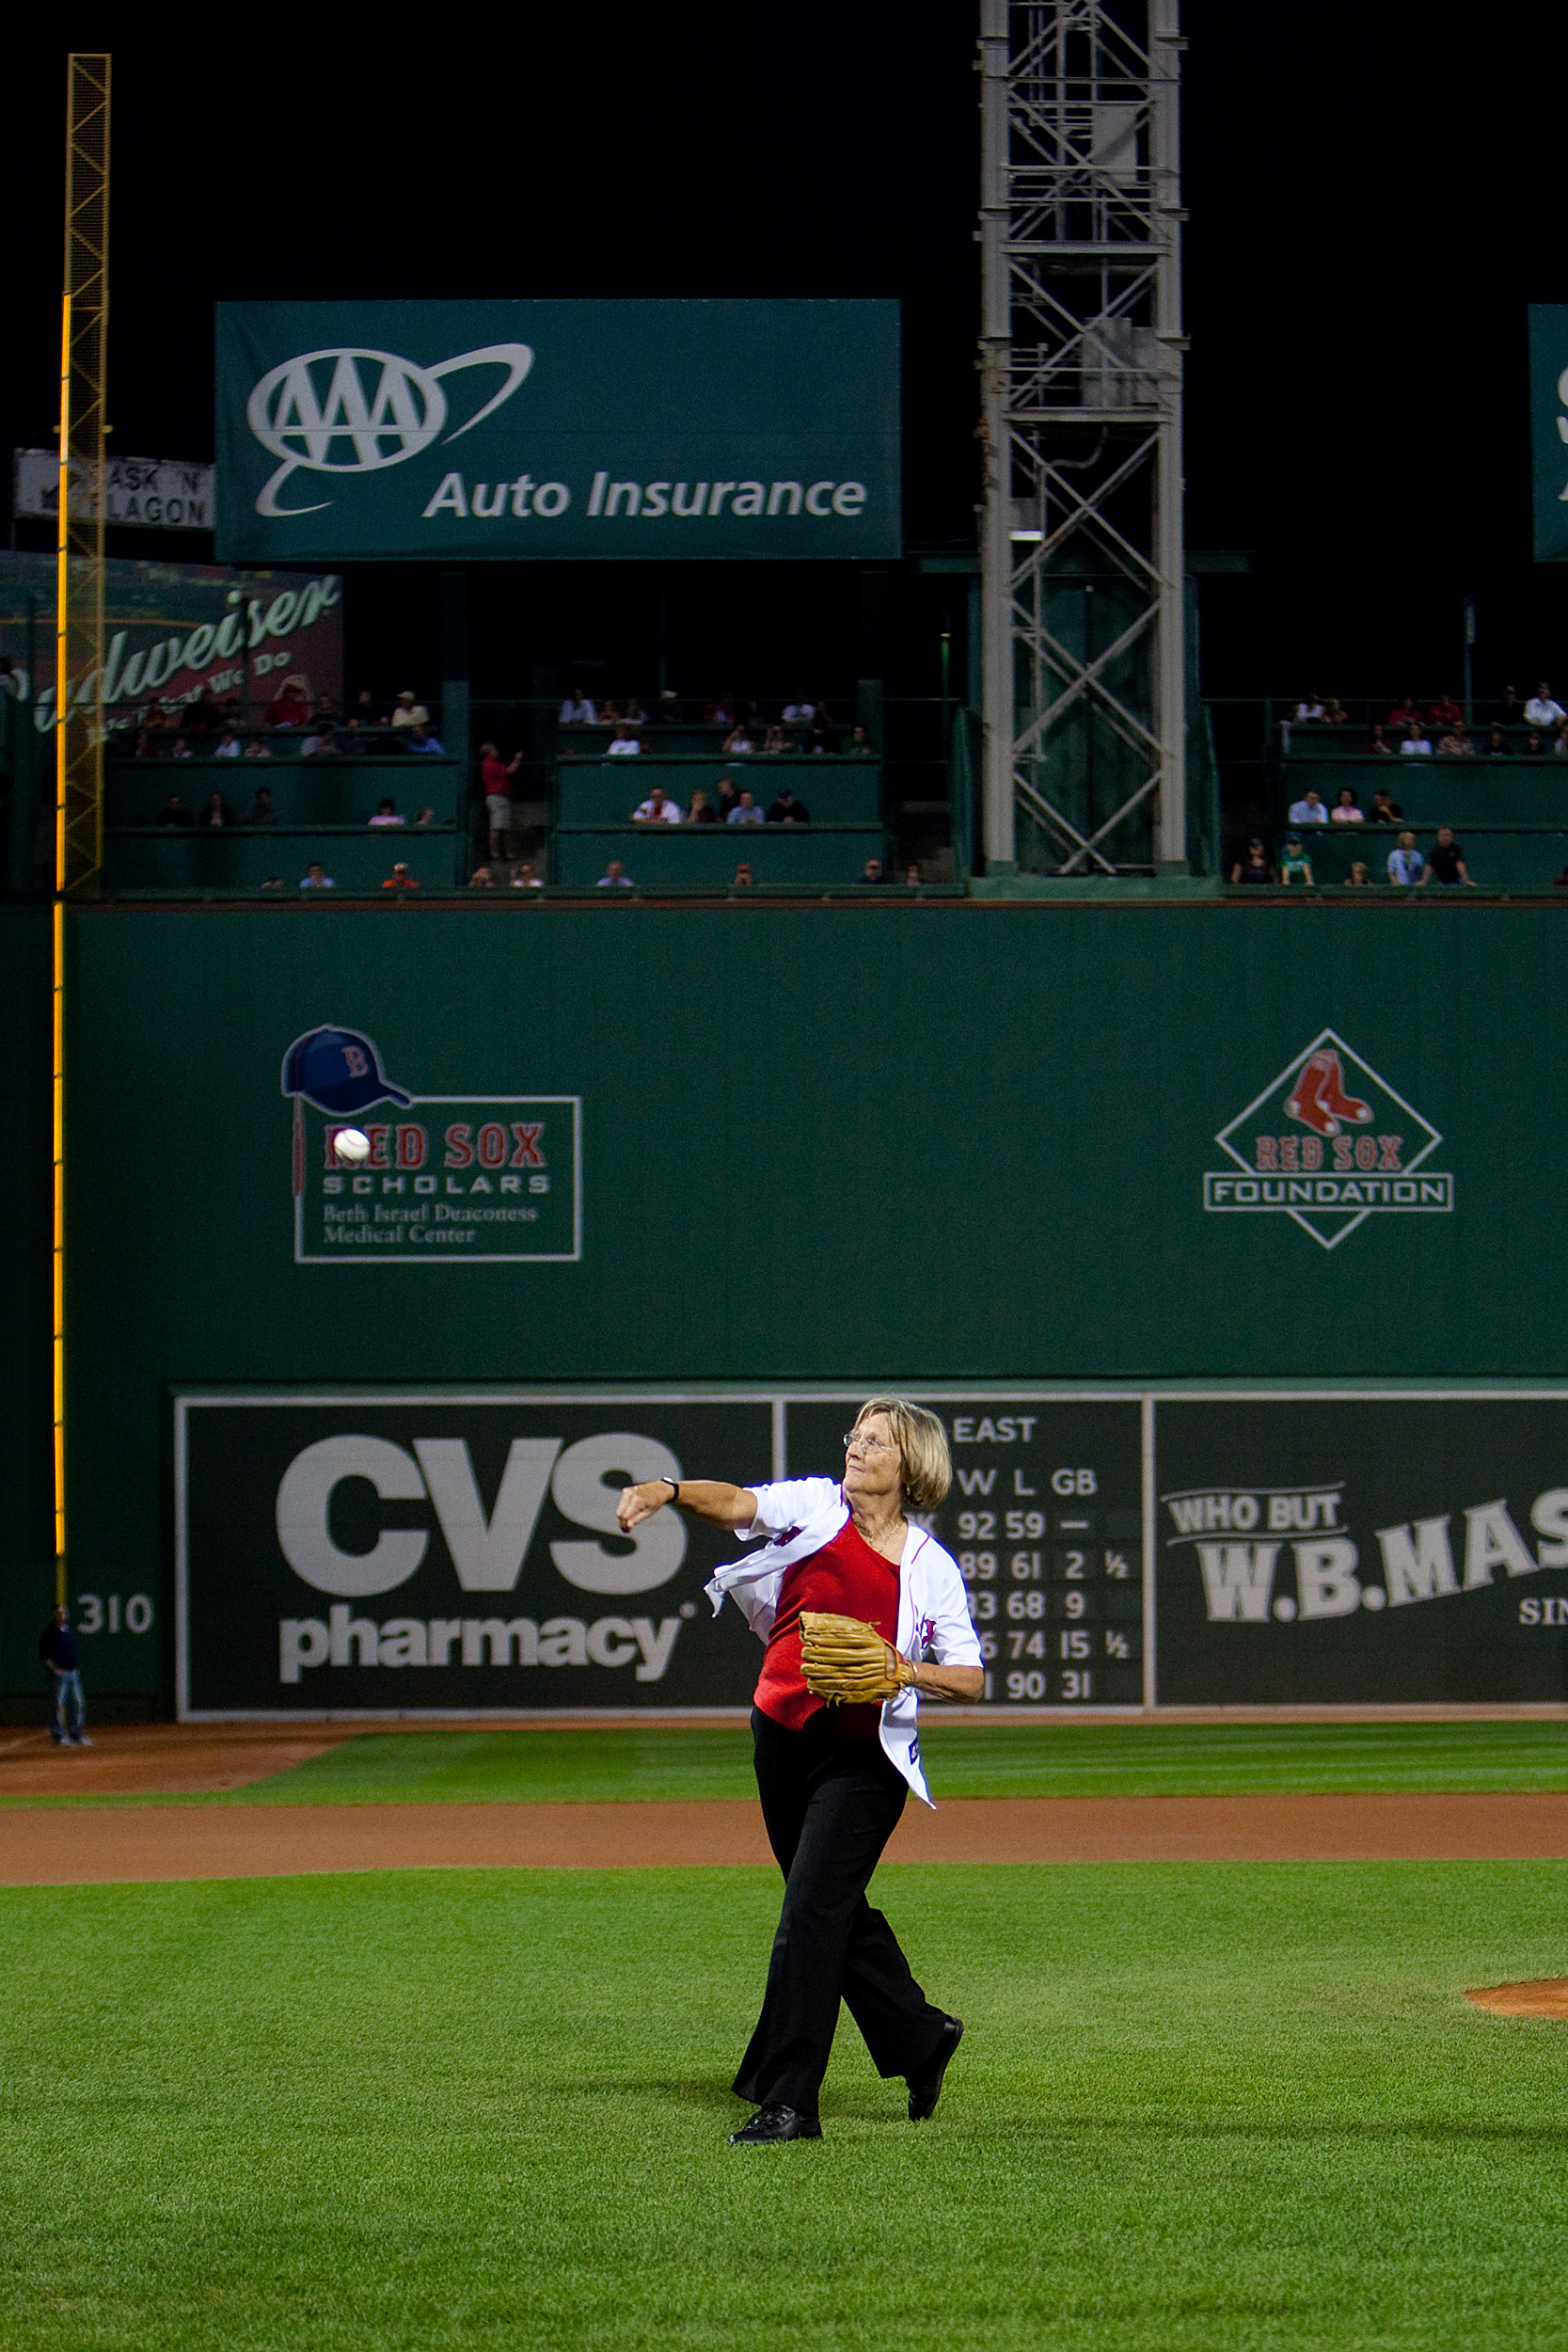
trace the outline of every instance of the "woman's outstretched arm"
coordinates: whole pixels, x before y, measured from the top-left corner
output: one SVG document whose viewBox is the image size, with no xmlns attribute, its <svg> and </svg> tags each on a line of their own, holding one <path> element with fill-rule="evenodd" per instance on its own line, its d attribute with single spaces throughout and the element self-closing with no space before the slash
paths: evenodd
<svg viewBox="0 0 1568 2352">
<path fill-rule="evenodd" d="M 682 1479 L 678 1486 L 678 1503 L 681 1508 L 723 1526 L 737 1530 L 751 1526 L 757 1511 L 756 1493 L 723 1481 Z M 629 1486 L 623 1490 L 618 1506 L 618 1519 L 623 1530 L 628 1530 L 677 1499 L 672 1479 L 664 1478 Z"/>
</svg>

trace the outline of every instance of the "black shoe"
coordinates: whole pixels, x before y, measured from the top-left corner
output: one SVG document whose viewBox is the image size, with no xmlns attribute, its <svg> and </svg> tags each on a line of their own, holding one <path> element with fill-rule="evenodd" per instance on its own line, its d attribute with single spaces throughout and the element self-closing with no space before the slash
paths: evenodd
<svg viewBox="0 0 1568 2352">
<path fill-rule="evenodd" d="M 770 2104 L 762 2107 L 746 2126 L 729 2136 L 731 2144 L 752 2145 L 779 2143 L 800 2139 L 820 2139 L 823 2134 L 816 2115 L 805 2116 L 787 2105 Z"/>
<path fill-rule="evenodd" d="M 940 2097 L 946 2069 L 957 2050 L 964 2031 L 961 2020 L 949 2016 L 942 2028 L 937 2047 L 926 2069 L 920 2074 L 909 2076 L 909 2117 L 911 2122 L 928 2119 L 934 2112 Z"/>
</svg>

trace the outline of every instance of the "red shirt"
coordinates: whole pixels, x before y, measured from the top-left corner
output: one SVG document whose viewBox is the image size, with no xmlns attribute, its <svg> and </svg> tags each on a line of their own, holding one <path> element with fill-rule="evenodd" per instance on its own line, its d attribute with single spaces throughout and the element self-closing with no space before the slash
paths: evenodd
<svg viewBox="0 0 1568 2352">
<path fill-rule="evenodd" d="M 799 1622 L 802 1610 L 841 1613 L 872 1624 L 890 1644 L 895 1643 L 899 1593 L 899 1569 L 867 1544 L 849 1519 L 827 1546 L 786 1570 L 755 1696 L 756 1707 L 785 1728 L 799 1730 L 826 1705 L 808 1692 L 802 1673 Z M 836 1735 L 850 1739 L 875 1739 L 879 1728 L 880 1707 L 874 1704 L 833 1707 L 831 1719 Z"/>
<path fill-rule="evenodd" d="M 482 780 L 485 796 L 510 797 L 510 779 L 508 767 L 498 758 L 484 760 L 482 764 Z"/>
</svg>

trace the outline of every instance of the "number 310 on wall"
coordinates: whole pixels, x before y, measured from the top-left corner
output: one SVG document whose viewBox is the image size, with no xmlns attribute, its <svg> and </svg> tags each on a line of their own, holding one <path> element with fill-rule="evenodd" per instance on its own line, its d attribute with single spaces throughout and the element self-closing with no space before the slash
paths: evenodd
<svg viewBox="0 0 1568 2352">
<path fill-rule="evenodd" d="M 85 1636 L 104 1631 L 113 1634 L 125 1630 L 135 1635 L 143 1635 L 150 1629 L 154 1620 L 153 1603 L 145 1593 L 133 1594 L 124 1601 L 122 1613 L 121 1598 L 118 1594 L 107 1596 L 107 1601 L 96 1594 L 83 1593 L 77 1597 L 78 1616 L 74 1629 Z"/>
</svg>

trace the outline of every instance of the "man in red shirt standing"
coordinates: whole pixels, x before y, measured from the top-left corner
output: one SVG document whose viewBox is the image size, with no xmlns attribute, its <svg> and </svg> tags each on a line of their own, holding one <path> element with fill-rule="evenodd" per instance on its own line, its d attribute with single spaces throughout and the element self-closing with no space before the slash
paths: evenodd
<svg viewBox="0 0 1568 2352">
<path fill-rule="evenodd" d="M 487 742 L 481 747 L 481 778 L 487 814 L 490 859 L 495 862 L 509 860 L 511 855 L 510 829 L 513 807 L 510 781 L 521 764 L 522 753 L 516 754 L 509 765 L 502 763 L 497 745 Z"/>
</svg>

